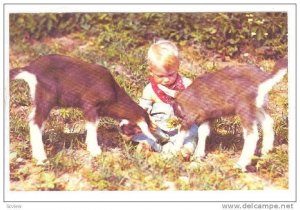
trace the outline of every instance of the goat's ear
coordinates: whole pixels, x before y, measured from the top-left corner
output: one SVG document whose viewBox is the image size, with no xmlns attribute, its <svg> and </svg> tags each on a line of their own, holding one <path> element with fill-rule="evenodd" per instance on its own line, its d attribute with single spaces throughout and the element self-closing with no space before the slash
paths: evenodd
<svg viewBox="0 0 300 210">
<path fill-rule="evenodd" d="M 181 106 L 173 100 L 171 103 L 173 107 L 174 112 L 176 116 L 182 119 L 184 118 L 184 114 Z"/>
<path fill-rule="evenodd" d="M 131 136 L 136 134 L 141 133 L 141 129 L 135 124 L 131 123 L 127 120 L 122 120 L 120 124 L 119 124 L 121 131 L 121 133 L 127 135 L 127 136 Z"/>
<path fill-rule="evenodd" d="M 165 93 L 170 96 L 170 97 L 175 98 L 178 92 L 178 91 L 173 90 L 166 87 L 160 84 L 158 84 L 159 89 L 160 89 Z"/>
<path fill-rule="evenodd" d="M 125 125 L 128 125 L 129 123 L 129 121 L 125 119 L 122 119 L 119 124 L 119 127 L 121 127 Z"/>
<path fill-rule="evenodd" d="M 188 129 L 195 123 L 195 119 L 193 118 L 189 115 L 185 115 L 184 111 L 181 106 L 177 103 L 175 102 L 173 105 L 173 109 L 176 116 L 181 119 L 181 125 L 183 129 Z"/>
</svg>

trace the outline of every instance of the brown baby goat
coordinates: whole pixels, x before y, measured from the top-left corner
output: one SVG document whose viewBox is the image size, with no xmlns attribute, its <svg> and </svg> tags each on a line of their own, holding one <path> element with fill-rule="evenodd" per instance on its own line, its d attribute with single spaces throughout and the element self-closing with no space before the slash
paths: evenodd
<svg viewBox="0 0 300 210">
<path fill-rule="evenodd" d="M 164 146 L 163 152 L 175 152 L 179 151 L 183 143 L 184 138 L 189 127 L 195 123 L 199 125 L 198 132 L 198 143 L 194 153 L 194 158 L 199 159 L 205 155 L 205 147 L 206 139 L 210 132 L 209 121 L 223 116 L 232 115 L 239 115 L 243 130 L 244 146 L 239 160 L 236 166 L 246 171 L 246 166 L 250 164 L 251 159 L 254 154 L 259 136 L 258 127 L 258 123 L 261 123 L 263 134 L 262 155 L 268 153 L 273 147 L 274 138 L 273 121 L 269 114 L 265 111 L 267 95 L 274 85 L 280 81 L 287 72 L 287 59 L 281 59 L 276 64 L 273 71 L 269 73 L 263 71 L 258 67 L 250 65 L 244 65 L 228 67 L 213 73 L 208 73 L 196 78 L 190 86 L 181 92 L 177 93 L 163 86 L 160 86 L 161 89 L 171 96 L 175 98 L 173 105 L 176 115 L 182 119 L 182 123 L 180 136 L 172 147 L 170 143 Z"/>
<path fill-rule="evenodd" d="M 29 85 L 33 108 L 28 118 L 30 133 L 30 141 L 32 148 L 32 156 L 38 161 L 38 165 L 47 159 L 42 140 L 42 132 L 44 123 L 53 107 L 72 107 L 82 109 L 86 122 L 86 128 L 87 132 L 86 139 L 87 149 L 93 156 L 100 155 L 101 149 L 97 140 L 97 127 L 99 117 L 106 116 L 118 119 L 125 119 L 125 122 L 137 125 L 146 136 L 153 140 L 152 146 L 154 150 L 160 151 L 160 145 L 156 144 L 156 139 L 149 130 L 150 122 L 147 112 L 134 102 L 120 86 L 116 82 L 108 70 L 101 66 L 84 62 L 78 59 L 60 55 L 49 55 L 38 58 L 25 67 L 10 70 L 10 79 L 24 79 Z"/>
</svg>

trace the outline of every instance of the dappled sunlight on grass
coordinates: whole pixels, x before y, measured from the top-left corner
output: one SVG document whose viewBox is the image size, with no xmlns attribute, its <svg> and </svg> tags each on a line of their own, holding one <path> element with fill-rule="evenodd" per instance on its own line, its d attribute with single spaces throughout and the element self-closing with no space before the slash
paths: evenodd
<svg viewBox="0 0 300 210">
<path fill-rule="evenodd" d="M 49 158 L 49 161 L 43 166 L 37 166 L 30 160 L 17 157 L 12 157 L 10 161 L 11 171 L 11 190 L 102 190 L 242 190 L 281 189 L 287 188 L 286 148 L 276 148 L 276 153 L 271 153 L 267 159 L 259 159 L 257 163 L 258 171 L 255 173 L 243 173 L 233 167 L 235 162 L 232 153 L 224 151 L 211 153 L 202 162 L 185 161 L 179 156 L 169 159 L 165 159 L 158 153 L 153 152 L 146 154 L 142 151 L 138 151 L 132 146 L 127 145 L 124 149 L 113 149 L 105 152 L 96 158 L 91 158 L 89 154 L 84 150 L 63 149 L 54 156 Z M 28 185 L 28 183 L 34 183 L 34 185 Z"/>
<path fill-rule="evenodd" d="M 257 171 L 253 173 L 243 173 L 233 167 L 239 157 L 243 145 L 243 141 L 239 119 L 235 117 L 228 117 L 215 120 L 212 124 L 212 135 L 208 138 L 206 148 L 207 156 L 200 161 L 186 160 L 180 154 L 172 158 L 164 158 L 161 154 L 148 150 L 140 145 L 125 140 L 119 133 L 118 122 L 108 118 L 101 118 L 98 129 L 98 139 L 103 151 L 99 157 L 92 158 L 86 150 L 85 139 L 84 119 L 81 111 L 76 109 L 56 109 L 52 111 L 46 123 L 43 138 L 48 159 L 45 165 L 37 166 L 31 158 L 31 149 L 29 139 L 29 129 L 26 120 L 31 109 L 28 87 L 23 81 L 11 81 L 10 86 L 10 153 L 9 157 L 10 171 L 10 190 L 17 191 L 59 190 L 64 191 L 97 190 L 243 190 L 288 189 L 288 116 L 287 79 L 285 78 L 269 94 L 269 110 L 275 121 L 276 147 L 271 153 L 264 157 L 255 157 L 253 161 Z M 135 40 L 122 30 L 117 30 L 106 34 L 100 33 L 100 36 L 91 35 L 86 42 L 86 35 L 79 32 L 71 33 L 65 37 L 53 38 L 49 37 L 39 41 L 32 41 L 32 45 L 25 41 L 11 43 L 10 58 L 10 67 L 21 67 L 40 55 L 55 53 L 74 56 L 86 61 L 103 65 L 109 69 L 117 81 L 135 101 L 141 96 L 142 88 L 146 85 L 148 73 L 145 57 L 150 41 L 139 38 Z M 182 59 L 180 73 L 192 79 L 207 72 L 213 72 L 227 65 L 245 62 L 257 64 L 267 71 L 271 70 L 274 64 L 274 60 L 255 57 L 244 56 L 235 59 L 221 58 L 212 51 L 205 49 L 198 43 L 180 42 L 179 46 Z"/>
</svg>

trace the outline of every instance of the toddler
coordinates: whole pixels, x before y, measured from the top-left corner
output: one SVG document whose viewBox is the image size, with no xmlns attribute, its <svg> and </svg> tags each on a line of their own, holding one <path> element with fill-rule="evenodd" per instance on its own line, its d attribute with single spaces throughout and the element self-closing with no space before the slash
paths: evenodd
<svg viewBox="0 0 300 210">
<path fill-rule="evenodd" d="M 172 145 L 174 145 L 178 131 L 177 126 L 171 126 L 172 119 L 176 119 L 173 109 L 171 105 L 172 98 L 162 91 L 158 86 L 159 84 L 177 91 L 181 91 L 191 84 L 191 80 L 178 74 L 180 62 L 179 61 L 179 54 L 178 49 L 173 42 L 165 40 L 160 40 L 150 46 L 147 57 L 148 64 L 148 68 L 150 72 L 149 82 L 144 89 L 142 96 L 140 99 L 140 106 L 144 108 L 149 114 L 151 120 L 157 127 L 156 135 L 157 133 L 163 141 L 168 141 L 163 147 L 163 152 L 168 153 L 172 152 Z M 194 152 L 195 146 L 195 140 L 197 137 L 197 126 L 193 126 L 185 140 L 184 145 L 181 151 L 184 156 L 189 156 Z M 149 143 L 146 136 L 139 134 L 133 137 L 133 141 L 139 142 L 143 144 Z"/>
</svg>

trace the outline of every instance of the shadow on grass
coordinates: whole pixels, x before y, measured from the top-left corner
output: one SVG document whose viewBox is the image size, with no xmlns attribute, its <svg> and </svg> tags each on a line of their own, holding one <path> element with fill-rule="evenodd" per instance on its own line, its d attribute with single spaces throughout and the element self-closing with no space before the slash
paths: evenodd
<svg viewBox="0 0 300 210">
<path fill-rule="evenodd" d="M 47 152 L 50 156 L 54 156 L 60 151 L 64 149 L 70 149 L 75 150 L 82 149 L 86 149 L 85 139 L 86 137 L 86 132 L 82 133 L 65 133 L 62 131 L 46 131 L 43 135 L 43 141 L 47 150 Z M 122 139 L 120 135 L 117 127 L 103 128 L 105 127 L 99 127 L 97 133 L 98 143 L 103 151 L 108 151 L 112 149 L 122 147 Z"/>
</svg>

